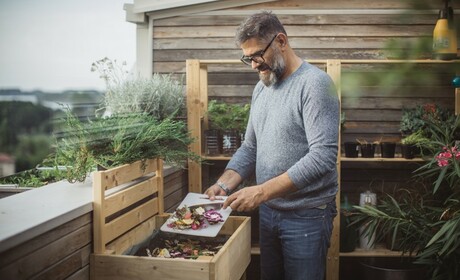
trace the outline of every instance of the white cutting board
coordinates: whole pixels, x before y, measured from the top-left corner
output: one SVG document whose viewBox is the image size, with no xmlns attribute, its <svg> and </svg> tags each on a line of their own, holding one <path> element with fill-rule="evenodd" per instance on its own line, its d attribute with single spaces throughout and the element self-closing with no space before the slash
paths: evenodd
<svg viewBox="0 0 460 280">
<path fill-rule="evenodd" d="M 226 196 L 219 196 L 222 200 L 217 200 L 211 201 L 208 199 L 206 199 L 206 195 L 198 193 L 188 193 L 187 195 L 177 208 L 181 208 L 186 205 L 188 206 L 201 205 L 205 210 L 214 209 L 218 211 L 222 216 L 223 221 L 212 225 L 205 220 L 206 227 L 195 230 L 191 229 L 177 229 L 168 227 L 168 224 L 171 223 L 171 217 L 164 223 L 160 229 L 161 231 L 174 233 L 181 234 L 198 236 L 211 237 L 215 237 L 218 233 L 229 216 L 232 210 L 229 206 L 225 210 L 221 208 L 223 203 L 227 198 Z"/>
</svg>

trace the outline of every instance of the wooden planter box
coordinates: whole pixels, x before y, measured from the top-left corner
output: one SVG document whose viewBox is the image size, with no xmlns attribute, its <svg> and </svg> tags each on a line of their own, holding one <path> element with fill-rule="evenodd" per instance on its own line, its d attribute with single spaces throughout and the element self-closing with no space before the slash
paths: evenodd
<svg viewBox="0 0 460 280">
<path fill-rule="evenodd" d="M 195 260 L 154 258 L 128 255 L 125 253 L 149 238 L 155 229 L 159 229 L 169 216 L 163 213 L 163 195 L 162 164 L 161 160 L 150 160 L 145 171 L 139 172 L 139 163 L 96 173 L 94 180 L 94 252 L 90 259 L 90 269 L 91 279 L 191 279 L 241 279 L 250 261 L 251 236 L 250 217 L 231 217 L 227 220 L 218 235 L 232 235 L 215 256 L 202 256 Z M 115 187 L 120 189 L 109 194 L 106 191 Z M 155 172 L 155 176 L 145 176 L 150 172 Z"/>
</svg>

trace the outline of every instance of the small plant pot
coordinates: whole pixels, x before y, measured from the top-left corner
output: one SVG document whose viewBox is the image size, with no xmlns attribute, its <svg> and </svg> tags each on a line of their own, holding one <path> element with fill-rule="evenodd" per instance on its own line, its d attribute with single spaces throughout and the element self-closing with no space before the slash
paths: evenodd
<svg viewBox="0 0 460 280">
<path fill-rule="evenodd" d="M 361 144 L 360 146 L 361 152 L 361 156 L 364 158 L 374 158 L 375 152 L 375 144 Z"/>
<path fill-rule="evenodd" d="M 344 144 L 345 156 L 347 157 L 354 158 L 358 157 L 359 151 L 359 143 L 357 142 L 345 142 Z"/>
<path fill-rule="evenodd" d="M 381 154 L 382 158 L 393 158 L 395 157 L 395 153 L 396 143 L 394 142 L 381 142 L 380 145 L 381 150 Z"/>
<path fill-rule="evenodd" d="M 346 213 L 345 211 L 341 211 L 340 214 L 340 252 L 351 252 L 355 250 L 357 246 L 358 240 L 358 231 L 357 227 L 351 224 L 351 220 L 349 216 L 350 214 Z"/>
<path fill-rule="evenodd" d="M 406 159 L 413 159 L 415 156 L 417 152 L 417 148 L 415 145 L 411 144 L 401 144 L 401 149 L 402 157 Z"/>
<path fill-rule="evenodd" d="M 235 130 L 227 130 L 229 131 L 224 131 L 222 134 L 222 153 L 225 155 L 232 155 L 235 153 L 239 146 L 240 140 L 240 134 Z"/>
<path fill-rule="evenodd" d="M 220 135 L 219 130 L 215 129 L 210 129 L 212 130 L 206 130 L 205 133 L 205 154 L 210 156 L 222 154 L 222 141 Z"/>
</svg>

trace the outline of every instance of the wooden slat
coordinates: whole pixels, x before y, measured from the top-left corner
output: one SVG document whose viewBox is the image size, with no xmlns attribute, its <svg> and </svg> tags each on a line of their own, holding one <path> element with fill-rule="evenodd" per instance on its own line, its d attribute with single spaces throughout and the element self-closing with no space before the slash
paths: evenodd
<svg viewBox="0 0 460 280">
<path fill-rule="evenodd" d="M 129 188 L 116 193 L 106 198 L 105 202 L 104 207 L 103 217 L 107 217 L 143 199 L 144 198 L 157 193 L 160 177 L 152 177 Z"/>
<path fill-rule="evenodd" d="M 90 212 L 47 232 L 33 239 L 0 254 L 0 267 L 3 267 L 25 256 L 29 255 L 43 247 L 47 246 L 53 242 L 59 239 L 64 237 L 69 234 L 86 225 L 91 224 L 92 218 Z"/>
<path fill-rule="evenodd" d="M 135 179 L 147 174 L 154 172 L 157 168 L 157 159 L 149 159 L 145 161 L 138 161 L 131 164 L 127 164 L 104 171 L 100 171 L 101 175 L 101 181 L 100 183 L 103 190 L 108 190 L 114 187 L 130 182 Z"/>
<path fill-rule="evenodd" d="M 192 138 L 201 139 L 201 108 L 203 107 L 201 99 L 200 87 L 201 80 L 200 76 L 201 72 L 200 67 L 200 62 L 197 60 L 187 60 L 187 77 L 186 79 L 187 83 L 186 87 L 187 93 L 187 105 L 188 127 Z M 201 188 L 201 169 L 198 163 L 189 160 L 188 168 L 189 170 L 189 192 L 200 192 Z M 201 141 L 196 141 L 190 145 L 190 150 L 195 153 L 201 155 Z"/>
<path fill-rule="evenodd" d="M 456 88 L 455 91 L 455 114 L 458 115 L 460 114 L 460 89 L 458 88 Z"/>
<path fill-rule="evenodd" d="M 166 218 L 159 220 L 157 216 L 153 216 L 148 219 L 125 234 L 122 235 L 113 241 L 106 245 L 106 250 L 111 251 L 116 255 L 123 254 L 134 246 L 141 243 L 147 237 L 152 234 L 155 229 L 160 227 L 161 225 L 158 224 L 158 221 L 163 222 L 167 219 Z"/>
<path fill-rule="evenodd" d="M 409 29 L 403 28 L 399 25 L 386 24 L 386 25 L 369 24 L 365 25 L 361 24 L 357 25 L 322 25 L 315 28 L 307 28 L 303 25 L 285 25 L 286 32 L 289 34 L 290 42 L 291 38 L 300 37 L 310 37 L 314 38 L 323 37 L 335 37 L 339 31 L 342 37 L 402 37 L 427 36 L 432 35 L 434 23 L 431 25 L 414 25 Z M 184 26 L 180 28 L 174 27 L 158 27 L 154 28 L 153 37 L 159 40 L 173 38 L 181 40 L 185 38 L 218 38 L 227 37 L 233 39 L 235 35 L 235 26 L 202 26 L 200 28 Z"/>
<path fill-rule="evenodd" d="M 104 245 L 126 232 L 130 229 L 141 223 L 159 212 L 158 199 L 159 198 L 155 198 L 137 207 L 125 214 L 104 225 L 103 239 Z"/>
<path fill-rule="evenodd" d="M 411 1 L 391 0 L 383 0 L 375 2 L 371 2 L 364 0 L 349 0 L 345 1 L 341 0 L 316 1 L 294 0 L 286 0 L 284 1 L 278 1 L 261 4 L 257 4 L 239 7 L 233 10 L 247 10 L 270 9 L 277 9 L 281 10 L 286 9 L 327 9 L 331 10 L 338 9 L 377 9 L 414 9 Z M 424 1 L 428 8 L 435 9 L 439 9 L 439 2 L 435 1 Z M 454 7 L 458 7 L 458 3 L 454 2 Z"/>
<path fill-rule="evenodd" d="M 39 273 L 34 275 L 33 279 L 36 280 L 61 279 L 66 279 L 73 274 L 77 272 L 84 267 L 89 265 L 89 256 L 91 252 L 92 248 L 92 244 L 90 244 L 76 251 L 72 254 L 64 258 L 54 265 Z M 86 275 L 89 277 L 89 274 Z"/>
<path fill-rule="evenodd" d="M 419 24 L 432 25 L 437 21 L 437 14 L 422 14 L 415 16 L 409 16 L 402 14 L 355 14 L 351 16 L 347 14 L 326 14 L 320 15 L 300 14 L 278 14 L 278 18 L 285 26 L 303 24 L 315 25 L 319 24 L 324 25 L 352 25 L 385 24 L 389 24 L 387 23 L 408 25 Z M 233 15 L 220 16 L 204 15 L 188 15 L 179 17 L 157 20 L 153 23 L 155 27 L 160 27 L 173 26 L 177 27 L 182 26 L 230 26 L 234 27 L 240 24 L 247 15 L 238 15 Z"/>
<path fill-rule="evenodd" d="M 27 279 L 32 277 L 44 269 L 52 266 L 68 256 L 91 242 L 91 225 L 88 224 L 72 232 L 48 245 L 41 248 L 4 267 L 0 267 L 0 274 L 3 279 Z"/>
<path fill-rule="evenodd" d="M 162 213 L 164 208 L 163 203 L 164 198 L 163 185 L 163 163 L 161 159 L 150 159 L 145 161 L 145 165 L 140 161 L 118 167 L 105 171 L 95 172 L 93 181 L 94 195 L 93 209 L 94 233 L 94 250 L 97 254 L 106 252 L 106 244 L 150 217 L 158 213 Z M 125 213 L 122 214 L 106 224 L 106 217 L 128 208 L 136 202 L 155 193 L 153 192 L 157 192 L 157 197 L 150 200 Z M 145 183 L 135 183 L 141 177 L 151 173 L 155 172 L 155 178 L 149 180 Z M 127 185 L 109 196 L 105 198 L 105 190 L 116 187 L 126 185 Z"/>
<path fill-rule="evenodd" d="M 148 275 L 150 279 L 181 279 L 196 280 L 209 279 L 210 267 L 211 262 L 207 260 L 189 260 L 137 257 L 120 255 L 115 258 L 109 255 L 101 255 L 97 254 L 92 256 L 93 260 L 91 263 L 98 264 L 91 267 L 92 280 L 94 275 L 98 275 L 98 280 L 115 280 L 138 279 L 148 279 L 146 278 L 139 278 L 139 275 Z"/>
</svg>

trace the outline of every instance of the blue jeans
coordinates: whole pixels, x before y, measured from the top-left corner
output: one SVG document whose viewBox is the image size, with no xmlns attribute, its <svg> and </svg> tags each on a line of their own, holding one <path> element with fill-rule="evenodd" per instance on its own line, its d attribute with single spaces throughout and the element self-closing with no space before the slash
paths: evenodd
<svg viewBox="0 0 460 280">
<path fill-rule="evenodd" d="M 277 280 L 323 280 L 325 275 L 326 258 L 331 236 L 333 225 L 333 220 L 337 213 L 335 202 L 334 200 L 326 205 L 324 209 L 316 208 L 287 211 L 282 211 L 273 209 L 263 204 L 259 207 L 260 227 L 261 275 L 261 279 L 266 280 L 270 279 Z"/>
</svg>

